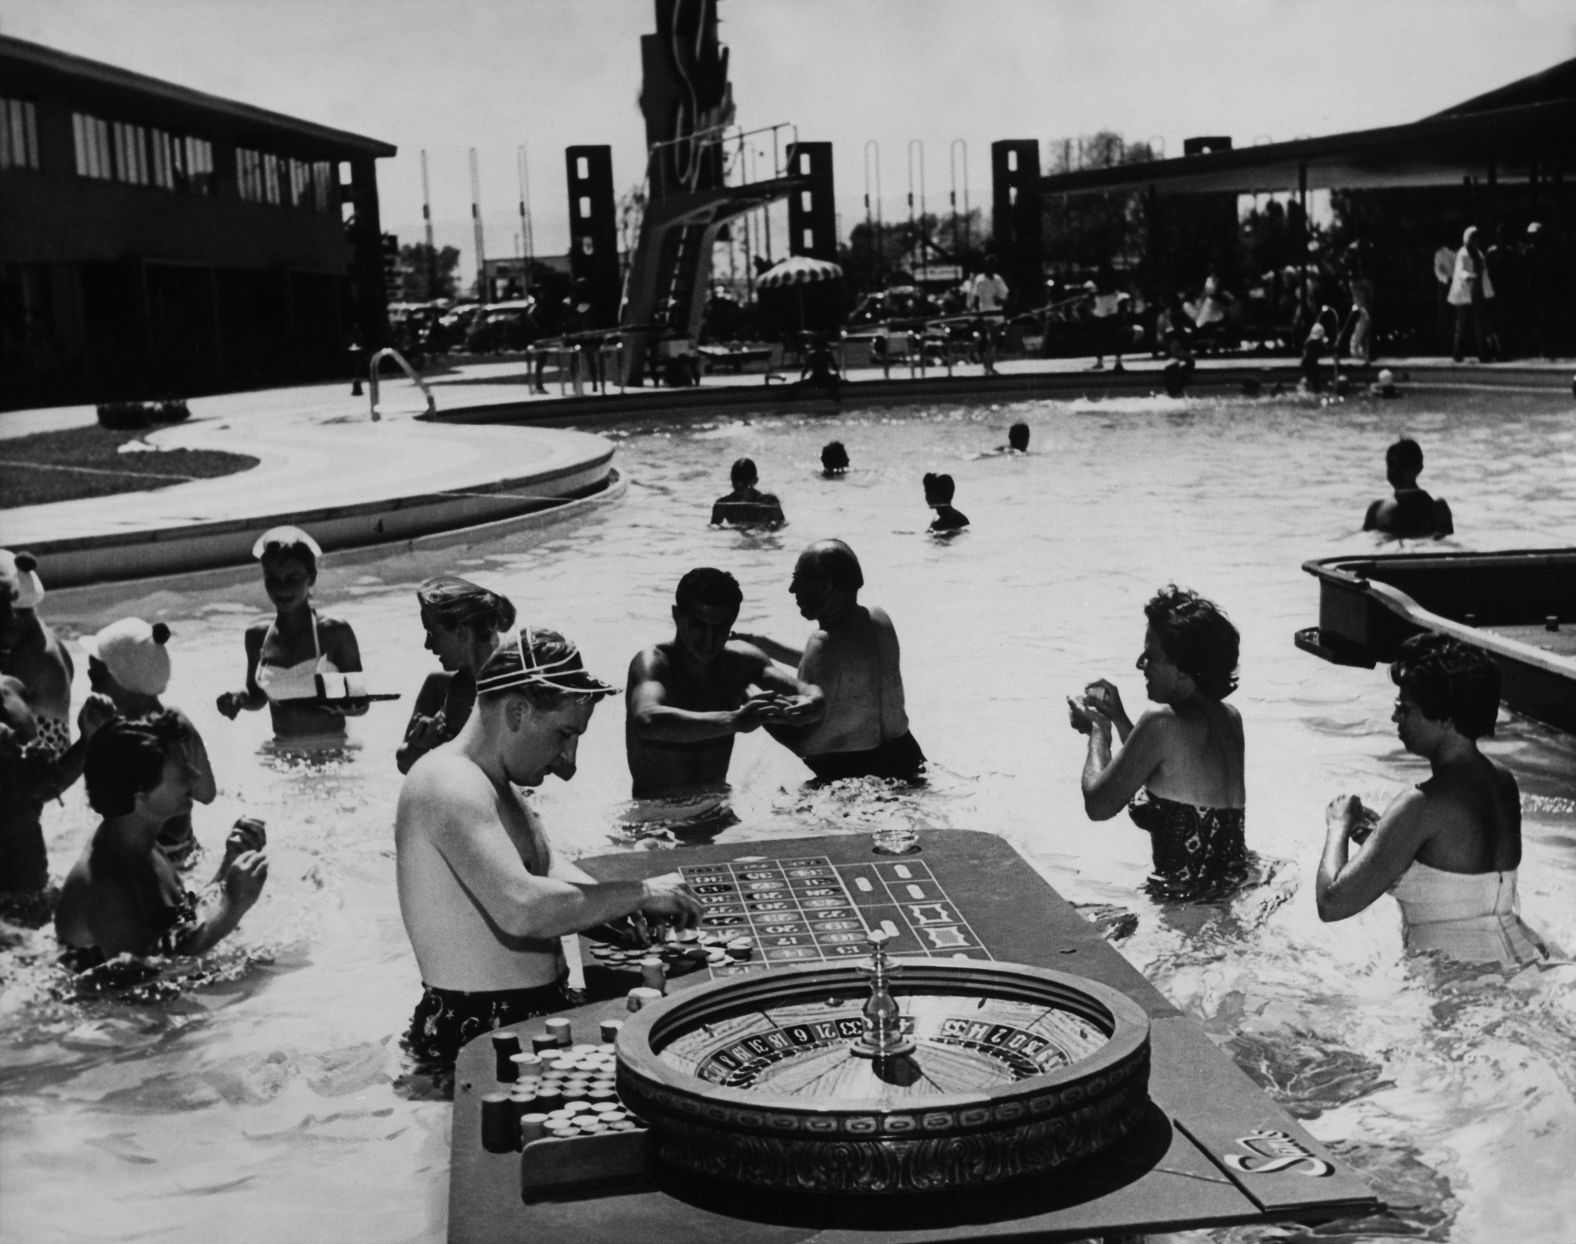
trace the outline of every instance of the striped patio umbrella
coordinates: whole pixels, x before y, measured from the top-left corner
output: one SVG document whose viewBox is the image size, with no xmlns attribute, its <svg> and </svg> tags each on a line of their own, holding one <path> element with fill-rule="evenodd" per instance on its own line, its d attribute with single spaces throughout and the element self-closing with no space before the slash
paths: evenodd
<svg viewBox="0 0 1576 1244">
<path fill-rule="evenodd" d="M 823 283 L 841 278 L 843 274 L 841 267 L 835 263 L 803 256 L 793 256 L 777 264 L 762 274 L 756 282 L 756 289 L 772 289 Z"/>
</svg>

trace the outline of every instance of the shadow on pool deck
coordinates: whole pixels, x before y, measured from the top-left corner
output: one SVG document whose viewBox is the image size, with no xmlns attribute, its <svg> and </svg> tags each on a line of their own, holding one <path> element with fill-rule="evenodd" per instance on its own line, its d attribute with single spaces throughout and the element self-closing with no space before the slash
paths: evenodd
<svg viewBox="0 0 1576 1244">
<path fill-rule="evenodd" d="M 1131 358 L 1124 372 L 1090 370 L 1087 358 L 1003 360 L 998 375 L 984 376 L 976 365 L 936 368 L 853 368 L 837 396 L 805 393 L 791 384 L 769 383 L 763 372 L 709 375 L 695 388 L 635 388 L 577 397 L 556 383 L 544 394 L 531 393 L 525 362 L 464 363 L 429 379 L 439 411 L 435 422 L 416 418 L 426 407 L 420 392 L 402 378 L 383 383 L 380 421 L 372 422 L 368 397 L 354 396 L 345 382 L 216 395 L 191 400 L 192 419 L 147 435 L 153 445 L 227 450 L 259 457 L 259 465 L 243 474 L 106 497 L 0 510 L 0 544 L 37 553 L 44 560 L 47 582 L 60 587 L 245 563 L 255 534 L 282 521 L 310 527 L 327 548 L 392 546 L 498 522 L 518 523 L 614 497 L 621 492 L 610 443 L 596 435 L 566 429 L 641 417 L 727 410 L 832 410 L 919 400 L 1014 401 L 1111 393 L 1148 394 L 1162 390 L 1161 359 Z M 1490 365 L 1459 365 L 1440 358 L 1412 358 L 1343 369 L 1354 386 L 1368 384 L 1383 365 L 1404 385 L 1563 389 L 1572 385 L 1570 362 L 1527 361 Z M 1238 393 L 1247 382 L 1295 388 L 1295 360 L 1245 352 L 1200 359 L 1189 389 L 1204 394 Z M 0 438 L 95 423 L 95 407 L 0 412 Z"/>
</svg>

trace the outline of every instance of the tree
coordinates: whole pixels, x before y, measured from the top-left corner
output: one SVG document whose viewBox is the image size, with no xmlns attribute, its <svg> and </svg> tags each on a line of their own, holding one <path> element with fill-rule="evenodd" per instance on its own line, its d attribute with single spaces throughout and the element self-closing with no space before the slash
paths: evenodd
<svg viewBox="0 0 1576 1244">
<path fill-rule="evenodd" d="M 1149 221 L 1144 195 L 1137 192 L 1124 191 L 1105 194 L 1049 195 L 1044 202 L 1045 256 L 1053 271 L 1093 269 L 1108 259 L 1119 269 L 1135 271 L 1141 268 L 1145 253 Z M 1104 130 L 1076 139 L 1053 140 L 1049 145 L 1048 174 L 1057 174 L 1089 168 L 1106 168 L 1152 161 L 1156 154 L 1147 142 L 1129 144 L 1118 132 Z"/>
<path fill-rule="evenodd" d="M 891 222 L 860 222 L 851 229 L 848 242 L 839 247 L 838 261 L 844 270 L 845 282 L 851 290 L 866 292 L 912 282 L 924 259 L 931 264 L 956 264 L 965 271 L 975 271 L 990 249 L 990 237 L 978 208 L 967 213 L 925 214 L 911 225 L 907 219 Z"/>
<path fill-rule="evenodd" d="M 456 272 L 460 259 L 460 251 L 450 245 L 436 251 L 423 242 L 402 246 L 399 253 L 401 301 L 428 301 L 440 298 L 453 299 L 457 297 L 457 281 Z"/>
</svg>

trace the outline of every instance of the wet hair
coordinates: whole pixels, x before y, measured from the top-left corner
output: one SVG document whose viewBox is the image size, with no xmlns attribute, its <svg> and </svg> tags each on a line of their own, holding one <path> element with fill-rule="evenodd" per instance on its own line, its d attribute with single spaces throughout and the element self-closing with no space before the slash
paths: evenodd
<svg viewBox="0 0 1576 1244">
<path fill-rule="evenodd" d="M 513 692 L 521 693 L 536 709 L 555 711 L 567 703 L 595 699 L 617 693 L 615 688 L 591 676 L 585 669 L 578 647 L 558 632 L 550 629 L 525 626 L 515 635 L 504 640 L 476 674 L 478 700 Z"/>
<path fill-rule="evenodd" d="M 730 478 L 734 486 L 753 484 L 758 481 L 758 472 L 755 464 L 750 457 L 741 457 L 733 463 L 730 472 Z"/>
<path fill-rule="evenodd" d="M 847 469 L 850 463 L 849 456 L 842 442 L 834 440 L 826 444 L 821 451 L 820 458 L 823 468 L 829 471 Z"/>
<path fill-rule="evenodd" d="M 927 502 L 934 504 L 949 504 L 955 495 L 955 482 L 949 474 L 926 473 L 923 478 L 923 485 Z"/>
<path fill-rule="evenodd" d="M 1402 690 L 1409 693 L 1426 719 L 1451 723 L 1458 732 L 1470 740 L 1493 735 L 1501 693 L 1502 676 L 1499 667 L 1487 653 L 1446 635 L 1426 633 L 1407 638 L 1400 646 L 1390 669 L 1391 680 Z"/>
<path fill-rule="evenodd" d="M 709 567 L 699 567 L 689 571 L 680 579 L 675 592 L 675 605 L 683 613 L 698 605 L 706 605 L 724 608 L 737 612 L 742 605 L 742 591 L 734 577 L 730 573 Z"/>
<path fill-rule="evenodd" d="M 1009 429 L 1008 436 L 1009 445 L 1015 448 L 1021 449 L 1026 447 L 1029 441 L 1030 435 L 1029 425 L 1025 422 L 1015 422 Z"/>
<path fill-rule="evenodd" d="M 847 590 L 856 591 L 864 586 L 864 582 L 861 565 L 851 547 L 841 540 L 829 539 L 811 546 L 807 552 L 811 552 L 817 571 L 835 586 Z"/>
<path fill-rule="evenodd" d="M 1191 678 L 1203 695 L 1218 701 L 1227 698 L 1238 686 L 1236 674 L 1240 651 L 1240 637 L 1236 628 L 1214 603 L 1196 593 L 1173 584 L 1162 588 L 1145 606 L 1145 614 L 1168 660 Z"/>
<path fill-rule="evenodd" d="M 1424 463 L 1423 453 L 1417 442 L 1409 438 L 1401 438 L 1386 449 L 1386 467 L 1388 476 L 1393 477 L 1398 474 L 1410 475 L 1414 476 L 1422 471 Z"/>
<path fill-rule="evenodd" d="M 416 593 L 420 606 L 445 628 L 450 629 L 466 626 L 478 633 L 499 633 L 510 630 L 516 620 L 516 608 L 509 599 L 462 577 L 451 575 L 441 575 L 429 578 L 419 585 Z"/>
<path fill-rule="evenodd" d="M 188 728 L 176 712 L 166 710 L 133 720 L 116 718 L 99 728 L 88 745 L 83 773 L 89 804 L 95 812 L 104 817 L 123 815 L 134 810 L 137 795 L 153 790 L 160 782 L 166 761 L 172 750 L 190 737 Z"/>
</svg>

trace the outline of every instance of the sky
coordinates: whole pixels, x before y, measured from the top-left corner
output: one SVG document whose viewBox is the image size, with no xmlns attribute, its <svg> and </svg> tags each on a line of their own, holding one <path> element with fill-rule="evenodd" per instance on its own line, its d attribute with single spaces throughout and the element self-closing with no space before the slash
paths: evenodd
<svg viewBox="0 0 1576 1244">
<path fill-rule="evenodd" d="M 1231 135 L 1238 146 L 1410 121 L 1576 55 L 1576 3 L 1571 0 L 718 0 L 739 124 L 748 129 L 790 123 L 802 140 L 832 141 L 841 237 L 864 217 L 868 192 L 887 221 L 907 218 L 909 191 L 932 212 L 966 201 L 989 216 L 991 142 L 1037 138 L 1046 164 L 1050 145 L 1108 128 L 1177 156 L 1189 135 Z M 639 36 L 655 29 L 653 0 L 0 0 L 0 32 L 393 144 L 400 154 L 378 164 L 384 229 L 411 243 L 423 236 L 421 152 L 427 153 L 436 241 L 462 249 L 462 271 L 474 272 L 469 151 L 477 152 L 486 253 L 495 257 L 521 253 L 519 151 L 525 147 L 534 251 L 562 254 L 568 237 L 563 148 L 571 144 L 609 144 L 618 191 L 638 185 L 644 172 Z"/>
</svg>

